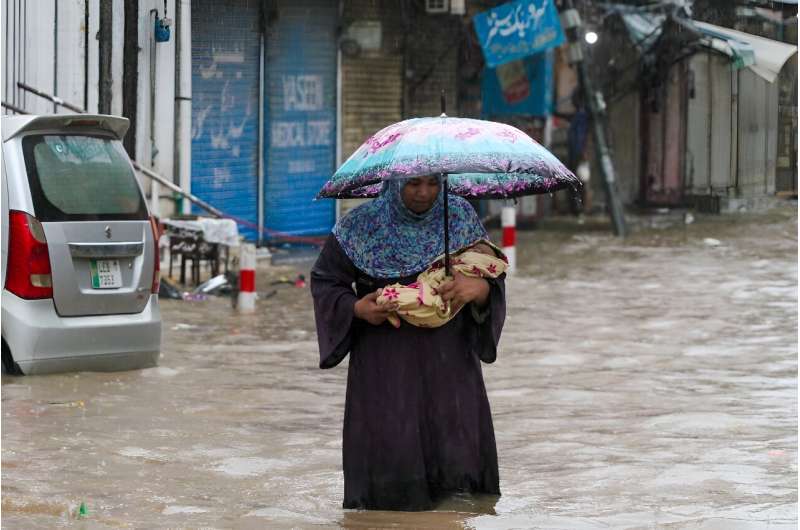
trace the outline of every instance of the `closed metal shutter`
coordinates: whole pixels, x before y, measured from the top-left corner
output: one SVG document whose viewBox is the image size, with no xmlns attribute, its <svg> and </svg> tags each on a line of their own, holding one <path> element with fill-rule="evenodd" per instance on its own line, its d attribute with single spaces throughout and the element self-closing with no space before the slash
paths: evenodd
<svg viewBox="0 0 800 530">
<path fill-rule="evenodd" d="M 343 93 L 342 98 L 343 116 L 342 161 L 346 160 L 371 135 L 389 125 L 402 120 L 402 55 L 387 55 L 373 57 L 365 57 L 347 58 L 343 60 Z M 341 200 L 340 215 L 344 215 L 351 209 L 365 201 L 361 199 Z"/>
<path fill-rule="evenodd" d="M 749 197 L 775 193 L 775 159 L 777 152 L 778 87 L 776 83 L 769 83 L 749 69 L 740 69 L 738 73 L 738 139 L 737 192 L 739 196 Z"/>
<path fill-rule="evenodd" d="M 344 5 L 343 20 L 350 25 L 343 27 L 343 38 L 357 41 L 360 45 L 370 41 L 373 47 L 367 47 L 357 54 L 351 55 L 343 54 L 341 76 L 342 83 L 341 118 L 342 143 L 341 147 L 342 161 L 346 160 L 367 138 L 385 127 L 402 119 L 403 89 L 403 51 L 404 35 L 403 10 L 392 3 L 380 3 L 369 0 L 350 0 Z M 339 215 L 343 216 L 353 208 L 366 201 L 363 199 L 348 199 L 339 201 Z"/>
<path fill-rule="evenodd" d="M 295 235 L 315 235 L 329 233 L 335 218 L 335 202 L 331 200 L 312 201 L 318 191 L 335 170 L 336 112 L 336 70 L 337 50 L 335 30 L 338 16 L 338 2 L 331 0 L 280 0 L 275 2 L 267 16 L 266 57 L 266 143 L 265 222 L 268 230 Z"/>
<path fill-rule="evenodd" d="M 229 214 L 243 219 L 254 225 L 258 222 L 257 177 L 258 166 L 259 88 L 259 22 L 260 12 L 258 0 L 194 0 L 192 6 L 192 192 L 209 203 Z M 257 239 L 257 230 L 251 226 L 239 224 L 240 233 L 250 240 Z"/>
<path fill-rule="evenodd" d="M 732 123 L 731 100 L 732 73 L 729 58 L 708 53 L 698 53 L 691 58 L 690 65 L 694 80 L 694 97 L 688 98 L 687 119 L 687 141 L 686 164 L 687 183 L 692 186 L 686 190 L 697 195 L 714 194 L 727 194 L 729 188 L 735 184 L 735 177 L 731 170 Z"/>
</svg>

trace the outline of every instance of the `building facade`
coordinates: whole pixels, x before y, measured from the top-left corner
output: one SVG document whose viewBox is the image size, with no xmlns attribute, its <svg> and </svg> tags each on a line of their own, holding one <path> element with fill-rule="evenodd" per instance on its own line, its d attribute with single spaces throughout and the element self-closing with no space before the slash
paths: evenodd
<svg viewBox="0 0 800 530">
<path fill-rule="evenodd" d="M 456 1 L 443 8 L 416 1 L 384 2 L 373 0 L 83 0 L 37 2 L 36 14 L 28 0 L 2 0 L 4 43 L 4 112 L 51 113 L 74 112 L 19 87 L 21 82 L 91 113 L 123 114 L 132 121 L 125 144 L 132 158 L 236 219 L 242 234 L 251 241 L 268 242 L 287 236 L 310 236 L 328 233 L 338 215 L 354 204 L 312 199 L 343 160 L 374 132 L 406 117 L 439 114 L 439 91 L 445 90 L 454 110 L 458 95 L 457 60 L 466 21 Z M 161 216 L 203 212 L 141 175 L 153 212 Z"/>
<path fill-rule="evenodd" d="M 482 54 L 472 26 L 472 16 L 497 4 L 491 1 L 265 0 L 44 0 L 34 3 L 24 0 L 1 0 L 3 27 L 3 112 L 73 112 L 31 92 L 29 86 L 87 111 L 123 115 L 132 122 L 124 144 L 132 158 L 236 219 L 245 238 L 266 244 L 288 236 L 318 236 L 328 232 L 338 217 L 359 201 L 313 201 L 316 192 L 342 162 L 372 133 L 403 118 L 438 115 L 441 90 L 445 91 L 450 115 L 481 117 Z M 751 68 L 733 68 L 729 57 L 704 49 L 666 65 L 657 79 L 642 76 L 642 55 L 620 21 L 588 9 L 582 13 L 589 27 L 600 32 L 600 42 L 588 50 L 595 84 L 606 94 L 608 128 L 622 202 L 627 204 L 688 205 L 708 199 L 768 196 L 797 189 L 797 55 L 793 52 L 772 81 Z M 560 49 L 555 51 L 553 119 L 526 116 L 511 122 L 549 146 L 563 160 L 567 159 L 567 117 L 576 110 L 571 104 L 577 76 Z M 203 211 L 141 175 L 153 212 L 163 217 Z M 782 12 L 760 26 L 770 39 L 797 40 L 796 20 Z M 549 196 L 522 199 L 517 208 L 522 215 L 541 215 L 552 209 Z M 589 185 L 600 209 L 604 195 L 596 164 Z M 738 17 L 744 31 L 758 31 L 748 17 Z M 481 212 L 497 213 L 496 203 Z"/>
</svg>

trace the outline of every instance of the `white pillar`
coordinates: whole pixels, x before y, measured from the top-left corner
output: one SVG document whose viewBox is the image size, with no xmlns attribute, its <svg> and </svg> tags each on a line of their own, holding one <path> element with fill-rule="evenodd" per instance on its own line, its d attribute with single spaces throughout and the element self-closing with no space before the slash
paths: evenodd
<svg viewBox="0 0 800 530">
<path fill-rule="evenodd" d="M 255 279 L 256 258 L 255 245 L 246 243 L 241 245 L 240 252 L 239 292 L 237 306 L 238 311 L 242 313 L 251 313 L 255 311 L 255 302 L 256 298 Z"/>
<path fill-rule="evenodd" d="M 508 269 L 507 274 L 511 274 L 515 270 L 516 264 L 516 210 L 515 206 L 504 206 L 501 213 L 502 235 L 502 249 L 508 259 Z"/>
</svg>

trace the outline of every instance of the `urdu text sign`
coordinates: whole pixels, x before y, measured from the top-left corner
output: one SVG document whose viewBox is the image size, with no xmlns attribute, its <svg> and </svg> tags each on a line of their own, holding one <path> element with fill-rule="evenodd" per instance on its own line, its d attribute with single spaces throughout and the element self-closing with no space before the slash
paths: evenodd
<svg viewBox="0 0 800 530">
<path fill-rule="evenodd" d="M 564 36 L 553 0 L 518 0 L 474 16 L 475 29 L 481 44 L 488 67 L 493 68 L 499 65 L 559 46 L 564 42 Z"/>
</svg>

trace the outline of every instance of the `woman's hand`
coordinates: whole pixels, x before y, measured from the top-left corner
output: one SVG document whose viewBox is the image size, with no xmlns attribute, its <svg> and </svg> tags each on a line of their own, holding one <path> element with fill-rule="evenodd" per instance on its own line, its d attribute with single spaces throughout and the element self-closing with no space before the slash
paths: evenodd
<svg viewBox="0 0 800 530">
<path fill-rule="evenodd" d="M 354 305 L 354 313 L 356 317 L 376 326 L 382 324 L 390 314 L 398 309 L 399 305 L 397 302 L 389 302 L 382 304 L 378 304 L 377 299 L 380 294 L 380 289 L 371 293 L 356 301 Z"/>
<path fill-rule="evenodd" d="M 468 277 L 454 270 L 453 279 L 445 282 L 438 288 L 438 292 L 445 302 L 451 302 L 454 308 L 459 308 L 468 303 L 473 302 L 480 307 L 484 306 L 487 302 L 490 289 L 489 283 L 483 278 L 472 277 Z"/>
</svg>

